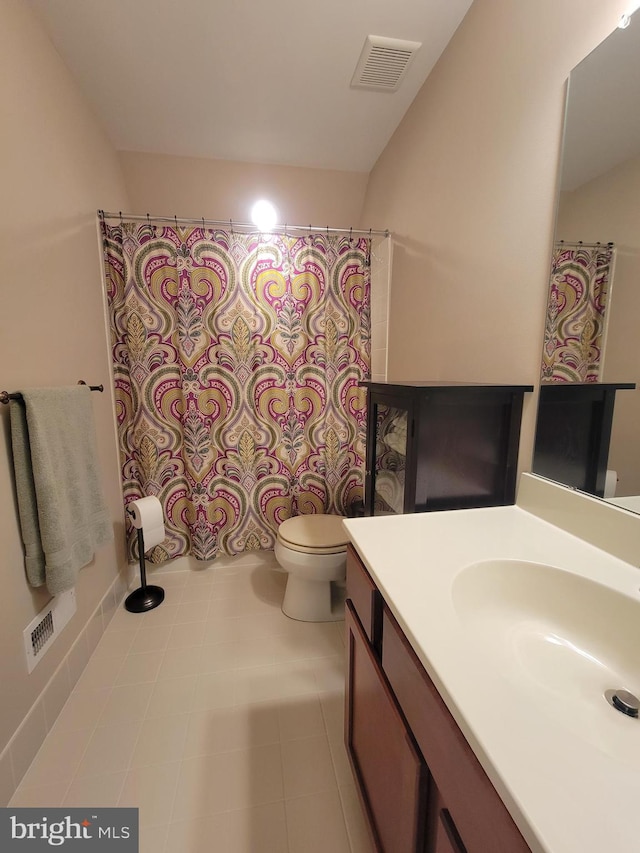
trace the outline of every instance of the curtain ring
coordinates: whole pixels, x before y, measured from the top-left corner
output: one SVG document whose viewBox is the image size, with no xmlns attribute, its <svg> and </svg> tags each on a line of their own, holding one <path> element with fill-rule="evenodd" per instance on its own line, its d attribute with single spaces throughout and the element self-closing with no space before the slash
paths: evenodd
<svg viewBox="0 0 640 853">
<path fill-rule="evenodd" d="M 353 241 L 352 233 L 353 229 L 354 228 L 350 227 L 349 232 L 349 240 L 351 246 Z"/>
<path fill-rule="evenodd" d="M 122 211 L 119 212 L 120 222 L 120 223 L 121 228 L 123 224 L 123 220 Z"/>
<path fill-rule="evenodd" d="M 230 225 L 230 231 L 233 236 L 234 232 L 232 219 L 231 217 L 229 221 Z"/>
<path fill-rule="evenodd" d="M 174 220 L 176 229 L 178 228 L 177 217 L 174 213 Z"/>
<path fill-rule="evenodd" d="M 205 228 L 205 224 L 204 217 L 202 217 L 202 221 L 203 235 L 204 237 Z"/>
<path fill-rule="evenodd" d="M 150 225 L 150 216 L 148 212 L 146 215 L 147 220 L 147 224 Z"/>
</svg>

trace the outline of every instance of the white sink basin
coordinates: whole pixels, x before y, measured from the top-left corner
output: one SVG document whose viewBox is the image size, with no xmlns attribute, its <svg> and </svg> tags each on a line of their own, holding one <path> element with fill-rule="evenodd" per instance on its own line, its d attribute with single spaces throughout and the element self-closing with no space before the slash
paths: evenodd
<svg viewBox="0 0 640 853">
<path fill-rule="evenodd" d="M 453 604 L 463 631 L 467 634 L 471 653 L 509 682 L 510 689 L 521 691 L 528 702 L 536 703 L 541 711 L 566 725 L 571 731 L 605 752 L 621 760 L 636 763 L 640 760 L 640 721 L 616 711 L 603 696 L 607 690 L 624 688 L 640 698 L 640 593 L 634 598 L 562 569 L 527 561 L 496 559 L 476 563 L 462 569 L 454 579 L 452 587 Z"/>
</svg>

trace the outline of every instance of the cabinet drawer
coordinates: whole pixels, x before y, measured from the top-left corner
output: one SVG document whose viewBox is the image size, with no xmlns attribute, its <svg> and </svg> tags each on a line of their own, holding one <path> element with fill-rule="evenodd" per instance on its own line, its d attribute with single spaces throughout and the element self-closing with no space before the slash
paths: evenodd
<svg viewBox="0 0 640 853">
<path fill-rule="evenodd" d="M 380 594 L 353 547 L 348 544 L 347 553 L 346 578 L 347 592 L 347 598 L 351 599 L 353 607 L 368 639 L 379 653 L 379 646 L 382 606 L 382 600 Z"/>
<path fill-rule="evenodd" d="M 345 738 L 347 749 L 380 853 L 413 853 L 424 848 L 424 839 L 426 812 L 427 770 L 401 715 L 377 659 L 374 655 L 351 604 L 348 600 L 345 615 L 348 644 L 349 667 L 348 671 Z"/>
<path fill-rule="evenodd" d="M 467 853 L 530 853 L 530 850 L 469 745 L 393 616 L 385 605 L 383 611 L 382 667 L 438 789 L 454 821 Z M 448 835 L 443 825 L 444 839 Z"/>
</svg>

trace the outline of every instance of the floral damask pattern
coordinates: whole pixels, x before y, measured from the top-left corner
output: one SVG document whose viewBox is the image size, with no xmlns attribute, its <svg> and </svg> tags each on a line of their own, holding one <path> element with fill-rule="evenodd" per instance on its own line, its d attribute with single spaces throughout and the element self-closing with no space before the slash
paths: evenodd
<svg viewBox="0 0 640 853">
<path fill-rule="evenodd" d="M 112 226 L 103 221 L 102 228 L 122 475 L 126 504 L 145 495 L 156 495 L 163 505 L 167 538 L 149 557 L 153 563 L 189 553 L 205 561 L 219 553 L 235 554 L 248 550 L 273 548 L 277 526 L 292 515 L 313 512 L 345 513 L 351 504 L 363 498 L 366 394 L 357 384 L 370 374 L 370 240 L 316 234 L 304 237 L 247 235 L 196 227 L 184 228 L 125 222 Z M 133 556 L 133 535 L 128 545 Z"/>
<path fill-rule="evenodd" d="M 600 373 L 606 311 L 615 248 L 611 244 L 594 247 L 566 246 L 558 242 L 554 248 L 545 328 L 541 379 L 547 382 L 598 382 Z"/>
</svg>

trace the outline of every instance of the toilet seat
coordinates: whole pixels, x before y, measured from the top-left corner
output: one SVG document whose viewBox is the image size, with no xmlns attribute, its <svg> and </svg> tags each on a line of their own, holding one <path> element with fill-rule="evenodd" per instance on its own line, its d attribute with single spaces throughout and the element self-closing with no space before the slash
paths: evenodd
<svg viewBox="0 0 640 853">
<path fill-rule="evenodd" d="M 316 554 L 338 554 L 346 551 L 346 547 L 349 540 L 342 523 L 343 517 L 334 515 L 322 514 L 309 514 L 293 517 L 283 522 L 278 529 L 278 541 L 285 547 L 301 553 Z"/>
</svg>

